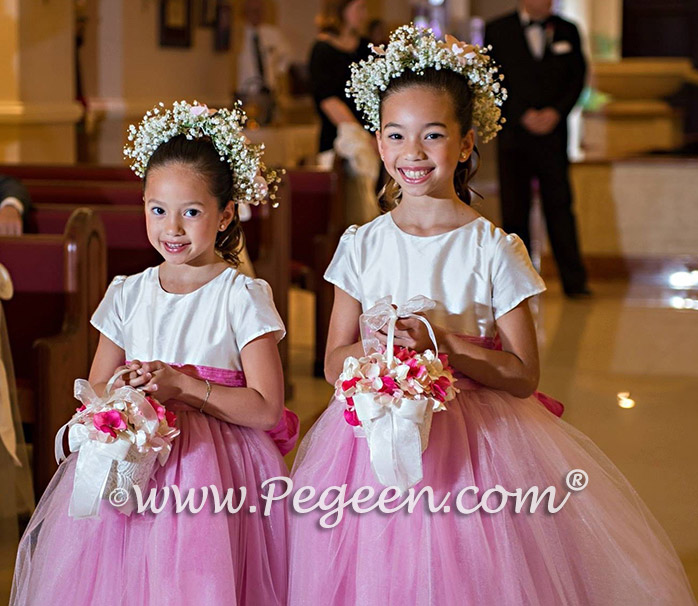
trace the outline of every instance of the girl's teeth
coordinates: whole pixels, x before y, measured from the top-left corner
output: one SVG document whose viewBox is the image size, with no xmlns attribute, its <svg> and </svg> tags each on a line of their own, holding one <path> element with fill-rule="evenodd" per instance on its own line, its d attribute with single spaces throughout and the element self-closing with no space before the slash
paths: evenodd
<svg viewBox="0 0 698 606">
<path fill-rule="evenodd" d="M 419 179 L 427 175 L 429 171 L 428 170 L 416 171 L 411 171 L 405 170 L 404 173 L 408 178 L 413 179 Z"/>
</svg>

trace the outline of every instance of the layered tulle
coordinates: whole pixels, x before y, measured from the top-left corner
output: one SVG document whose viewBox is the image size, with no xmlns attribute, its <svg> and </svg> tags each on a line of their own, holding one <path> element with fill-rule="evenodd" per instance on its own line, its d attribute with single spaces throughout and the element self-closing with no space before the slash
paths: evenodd
<svg viewBox="0 0 698 606">
<path fill-rule="evenodd" d="M 334 606 L 403 604 L 412 606 L 489 605 L 523 606 L 656 605 L 677 606 L 695 604 L 683 568 L 666 535 L 624 477 L 591 440 L 554 415 L 535 398 L 519 399 L 502 392 L 462 383 L 463 390 L 445 412 L 434 414 L 429 445 L 423 456 L 424 479 L 415 489 L 432 486 L 438 503 L 450 492 L 450 512 L 431 513 L 420 503 L 412 514 L 404 510 L 392 514 L 347 512 L 334 529 L 320 528 L 319 519 L 325 512 L 290 513 L 289 562 L 289 605 L 330 604 Z M 309 485 L 319 490 L 346 483 L 348 496 L 364 485 L 384 489 L 373 480 L 366 441 L 356 437 L 343 417 L 344 404 L 334 400 L 302 443 L 293 473 L 294 489 Z M 513 513 L 513 498 L 500 513 L 459 513 L 454 505 L 457 493 L 467 487 L 477 487 L 481 493 L 498 485 L 510 490 L 553 486 L 557 489 L 556 506 L 570 493 L 562 509 L 553 515 L 545 510 L 547 499 L 535 513 Z M 573 493 L 566 486 L 567 473 L 578 468 L 588 473 L 588 486 Z M 472 491 L 462 503 L 473 508 L 477 500 Z M 487 503 L 494 509 L 502 498 L 494 496 Z"/>
<path fill-rule="evenodd" d="M 262 515 L 265 504 L 260 498 L 260 486 L 265 479 L 288 474 L 283 459 L 270 436 L 261 431 L 226 423 L 182 405 L 167 405 L 176 408 L 181 435 L 174 440 L 172 452 L 166 466 L 158 469 L 151 487 L 178 486 L 183 495 L 190 488 L 214 485 L 222 496 L 227 489 L 234 489 L 238 504 L 241 487 L 248 493 L 240 513 L 214 512 L 210 498 L 200 513 L 176 513 L 170 504 L 160 513 L 122 515 L 104 500 L 98 519 L 73 520 L 67 513 L 72 489 L 76 455 L 72 455 L 61 466 L 43 496 L 21 541 L 15 573 L 12 605 L 30 605 L 64 603 L 74 606 L 101 605 L 147 606 L 171 604 L 226 605 L 276 605 L 285 603 L 287 583 L 286 514 L 282 502 L 274 505 L 269 516 Z M 196 491 L 195 505 L 201 502 L 201 490 Z"/>
</svg>

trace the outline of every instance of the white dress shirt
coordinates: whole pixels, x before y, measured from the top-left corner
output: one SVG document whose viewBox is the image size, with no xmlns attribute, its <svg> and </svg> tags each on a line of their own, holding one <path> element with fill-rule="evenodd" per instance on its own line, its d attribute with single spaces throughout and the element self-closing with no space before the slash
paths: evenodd
<svg viewBox="0 0 698 606">
<path fill-rule="evenodd" d="M 237 91 L 252 93 L 259 92 L 263 85 L 271 91 L 275 90 L 278 79 L 284 74 L 288 67 L 290 59 L 290 53 L 287 41 L 279 28 L 270 24 L 260 24 L 257 28 L 246 24 L 243 31 L 243 37 L 237 65 Z M 263 78 L 260 72 L 254 41 L 255 31 L 258 36 L 264 72 Z"/>
<path fill-rule="evenodd" d="M 529 24 L 532 20 L 530 16 L 523 8 L 519 13 L 519 17 L 522 24 L 529 49 L 534 58 L 541 60 L 545 54 L 546 40 L 546 32 L 544 27 L 539 24 Z"/>
</svg>

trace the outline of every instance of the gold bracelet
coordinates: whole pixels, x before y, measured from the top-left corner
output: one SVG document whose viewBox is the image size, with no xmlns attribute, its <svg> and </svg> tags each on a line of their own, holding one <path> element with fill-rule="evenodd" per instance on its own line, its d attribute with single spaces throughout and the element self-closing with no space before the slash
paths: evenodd
<svg viewBox="0 0 698 606">
<path fill-rule="evenodd" d="M 212 388 L 211 384 L 208 379 L 204 379 L 204 380 L 206 384 L 206 394 L 203 402 L 200 408 L 199 407 L 199 412 L 203 412 L 205 406 L 208 401 Z"/>
</svg>

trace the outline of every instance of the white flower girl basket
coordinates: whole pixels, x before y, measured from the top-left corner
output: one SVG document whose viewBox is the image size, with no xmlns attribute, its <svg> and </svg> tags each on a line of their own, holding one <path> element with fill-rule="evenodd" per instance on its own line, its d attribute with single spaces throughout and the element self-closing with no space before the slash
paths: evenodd
<svg viewBox="0 0 698 606">
<path fill-rule="evenodd" d="M 353 405 L 361 426 L 353 427 L 357 437 L 365 436 L 370 452 L 371 467 L 377 480 L 383 485 L 397 487 L 402 494 L 423 479 L 422 454 L 428 447 L 433 412 L 446 409 L 442 403 L 430 397 L 402 397 L 398 399 L 385 397 L 379 393 L 365 392 L 352 395 Z M 371 334 L 387 324 L 387 341 L 384 356 L 386 368 L 393 368 L 396 363 L 394 356 L 395 325 L 399 318 L 412 317 L 424 323 L 434 347 L 434 352 L 425 352 L 431 359 L 438 360 L 438 348 L 433 330 L 426 318 L 416 313 L 434 307 L 434 302 L 424 297 L 415 297 L 402 306 L 396 308 L 391 303 L 389 296 L 378 302 L 373 308 L 361 316 L 361 332 L 365 350 L 374 349 L 378 342 Z M 352 363 L 348 359 L 345 363 L 345 372 Z"/>
<path fill-rule="evenodd" d="M 63 449 L 63 437 L 67 428 L 70 452 L 79 452 L 75 468 L 73 490 L 69 508 L 69 515 L 75 518 L 87 518 L 98 517 L 101 499 L 109 499 L 111 504 L 124 514 L 130 515 L 134 508 L 133 487 L 138 486 L 144 493 L 156 466 L 156 460 L 163 466 L 169 457 L 172 440 L 180 431 L 158 418 L 158 414 L 143 392 L 128 386 L 112 391 L 115 380 L 131 370 L 126 369 L 115 374 L 106 385 L 104 396 L 98 397 L 89 383 L 82 379 L 75 380 L 74 395 L 84 406 L 58 432 L 55 439 L 55 456 L 59 464 L 66 458 Z M 94 421 L 95 414 L 109 411 L 118 411 L 126 426 L 114 436 L 96 428 Z"/>
</svg>

